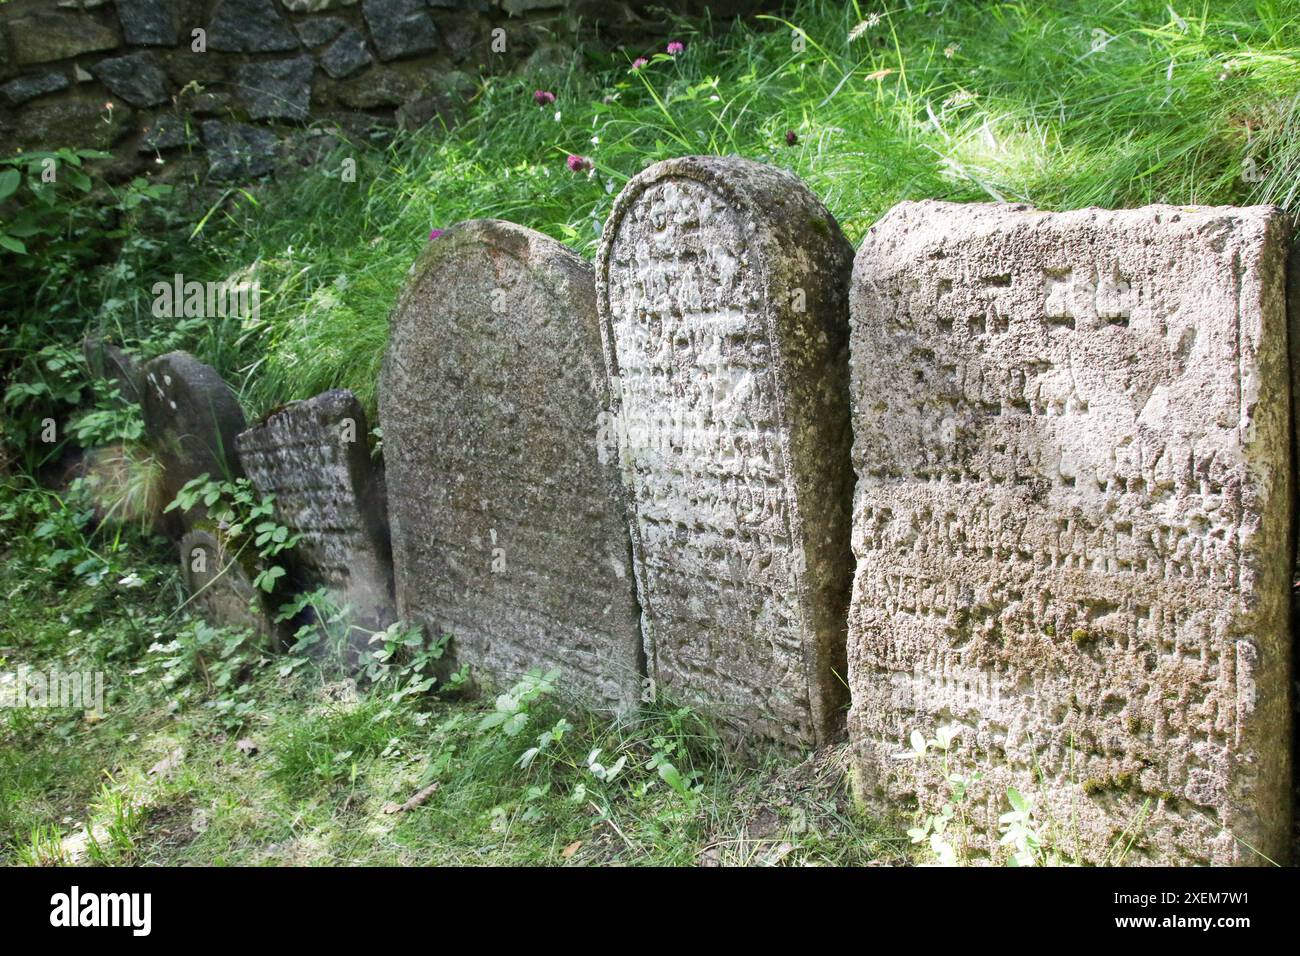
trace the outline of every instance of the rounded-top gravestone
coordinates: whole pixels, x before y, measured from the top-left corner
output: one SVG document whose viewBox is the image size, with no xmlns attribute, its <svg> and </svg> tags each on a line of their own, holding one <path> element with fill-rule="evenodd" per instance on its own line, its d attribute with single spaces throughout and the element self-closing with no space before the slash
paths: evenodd
<svg viewBox="0 0 1300 956">
<path fill-rule="evenodd" d="M 845 615 L 851 571 L 848 531 L 852 482 L 847 380 L 848 286 L 853 250 L 831 215 L 796 176 L 740 158 L 688 157 L 655 164 L 634 178 L 621 193 L 605 228 L 598 258 L 597 281 L 607 362 L 616 404 L 623 476 L 629 493 L 635 558 L 651 678 L 657 691 L 708 709 L 736 739 L 758 736 L 799 745 L 817 745 L 837 737 L 843 725 Z"/>
<path fill-rule="evenodd" d="M 205 473 L 215 480 L 238 477 L 242 474 L 235 454 L 235 440 L 246 425 L 244 413 L 234 392 L 215 370 L 183 351 L 175 351 L 156 358 L 145 364 L 142 403 L 146 437 L 163 470 L 163 501 L 170 503 L 185 484 Z M 201 514 L 195 509 L 172 525 L 190 527 Z"/>
<path fill-rule="evenodd" d="M 402 619 L 423 622 L 434 637 L 451 635 L 454 655 L 500 686 L 536 669 L 561 668 L 560 687 L 591 704 L 621 712 L 636 704 L 641 691 L 642 664 L 636 600 L 618 474 L 606 438 L 608 403 L 591 267 L 553 239 L 510 223 L 483 219 L 459 224 L 432 241 L 414 266 L 395 310 L 382 379 L 380 405 L 398 607 Z"/>
</svg>

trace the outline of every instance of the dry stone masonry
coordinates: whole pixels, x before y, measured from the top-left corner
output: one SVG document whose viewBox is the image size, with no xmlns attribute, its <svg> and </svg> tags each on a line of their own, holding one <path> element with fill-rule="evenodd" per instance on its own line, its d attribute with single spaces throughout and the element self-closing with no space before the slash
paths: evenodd
<svg viewBox="0 0 1300 956">
<path fill-rule="evenodd" d="M 381 479 L 373 465 L 368 444 L 369 425 L 363 408 L 350 391 L 332 390 L 307 401 L 295 402 L 272 413 L 263 423 L 239 435 L 237 442 L 240 464 L 260 496 L 273 495 L 277 520 L 301 536 L 296 547 L 284 555 L 298 586 L 308 590 L 324 587 L 336 608 L 349 608 L 348 620 L 354 625 L 348 644 L 353 651 L 364 648 L 371 631 L 382 630 L 393 622 L 392 576 L 387 524 Z"/>
<path fill-rule="evenodd" d="M 847 288 L 853 250 L 821 203 L 792 175 L 748 160 L 689 157 L 656 164 L 633 179 L 618 198 L 602 239 L 596 271 L 607 362 L 617 405 L 620 460 L 634 515 L 631 528 L 650 678 L 657 693 L 705 707 L 738 737 L 759 736 L 795 744 L 825 743 L 843 723 L 844 615 L 852 567 L 847 536 L 852 485 L 847 385 Z"/>
<path fill-rule="evenodd" d="M 637 608 L 617 469 L 597 442 L 608 405 L 591 267 L 551 238 L 508 223 L 485 220 L 460 224 L 433 241 L 415 265 L 393 315 L 380 398 L 399 611 L 404 620 L 424 622 L 434 637 L 450 634 L 455 654 L 499 684 L 538 668 L 560 667 L 564 688 L 598 706 L 624 711 L 639 698 L 642 671 Z"/>
<path fill-rule="evenodd" d="M 394 124 L 407 129 L 455 122 L 485 76 L 524 72 L 546 87 L 566 75 L 582 44 L 598 37 L 606 44 L 628 43 L 633 49 L 660 48 L 673 23 L 662 8 L 682 5 L 681 0 L 633 0 L 615 5 L 602 0 L 47 0 L 8 0 L 0 5 L 0 141 L 5 155 L 20 150 L 89 147 L 113 151 L 115 158 L 98 167 L 111 179 L 128 179 L 134 175 L 186 178 L 205 164 L 212 181 L 241 181 L 268 175 L 278 162 L 321 162 L 340 139 L 327 131 L 337 126 L 347 138 L 372 139 Z M 719 23 L 764 0 L 730 0 Z M 293 134 L 309 122 L 319 128 L 300 137 Z"/>
<path fill-rule="evenodd" d="M 1136 210 L 1044 213 L 1022 206 L 903 203 L 873 227 L 857 255 L 852 288 L 852 384 L 857 484 L 852 523 L 857 567 L 849 622 L 850 722 L 859 786 L 879 806 L 901 807 L 914 795 L 933 813 L 948 797 L 937 763 L 896 760 L 910 731 L 956 725 L 955 769 L 984 774 L 971 793 L 981 838 L 993 844 L 1009 786 L 1016 786 L 1084 860 L 1099 862 L 1122 840 L 1136 839 L 1129 862 L 1220 864 L 1285 860 L 1290 823 L 1289 593 L 1292 500 L 1284 273 L 1286 225 L 1278 210 L 1155 206 Z"/>
</svg>

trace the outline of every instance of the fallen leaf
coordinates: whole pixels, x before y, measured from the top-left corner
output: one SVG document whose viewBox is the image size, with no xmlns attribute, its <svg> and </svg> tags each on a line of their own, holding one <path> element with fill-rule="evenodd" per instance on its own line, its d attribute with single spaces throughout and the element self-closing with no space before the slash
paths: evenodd
<svg viewBox="0 0 1300 956">
<path fill-rule="evenodd" d="M 774 866 L 778 864 L 794 850 L 794 845 L 789 842 L 782 842 L 767 854 L 762 862 L 767 866 Z"/>
<path fill-rule="evenodd" d="M 148 776 L 169 776 L 180 764 L 183 760 L 185 755 L 184 749 L 178 747 L 172 751 L 164 758 L 151 767 L 148 772 Z"/>
<path fill-rule="evenodd" d="M 577 840 L 565 847 L 560 854 L 561 859 L 565 859 L 566 860 L 572 857 L 582 845 L 583 841 Z"/>
<path fill-rule="evenodd" d="M 248 738 L 244 738 L 237 741 L 235 747 L 243 753 L 250 756 L 258 752 L 258 747 L 252 739 Z"/>
<path fill-rule="evenodd" d="M 424 804 L 439 787 L 439 783 L 435 782 L 414 795 L 403 804 L 399 805 L 394 802 L 388 802 L 383 807 L 383 812 L 389 815 L 412 810 Z"/>
</svg>

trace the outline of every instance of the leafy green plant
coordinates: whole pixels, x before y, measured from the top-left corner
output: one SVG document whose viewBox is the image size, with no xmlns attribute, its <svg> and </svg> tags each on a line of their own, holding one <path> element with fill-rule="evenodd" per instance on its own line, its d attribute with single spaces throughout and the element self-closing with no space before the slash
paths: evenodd
<svg viewBox="0 0 1300 956">
<path fill-rule="evenodd" d="M 555 683 L 561 674 L 557 668 L 543 673 L 539 670 L 532 671 L 515 684 L 510 691 L 498 695 L 495 699 L 493 709 L 482 717 L 476 725 L 479 733 L 491 731 L 512 739 L 522 732 L 531 719 L 531 709 L 536 703 L 555 689 Z"/>
<path fill-rule="evenodd" d="M 966 776 L 952 770 L 952 753 L 961 729 L 954 724 L 937 727 L 934 737 L 928 739 L 919 731 L 914 730 L 909 737 L 910 749 L 893 755 L 896 759 L 923 762 L 930 754 L 939 754 L 939 771 L 949 788 L 949 796 L 937 813 L 923 814 L 920 823 L 907 831 L 914 844 L 927 844 L 938 866 L 957 866 L 969 863 L 970 823 L 967 806 L 970 787 L 982 778 L 978 772 Z M 1011 809 L 999 817 L 1000 845 L 1009 849 L 1009 866 L 1064 865 L 1062 855 L 1049 845 L 1035 816 L 1033 803 L 1013 787 L 1008 787 L 1006 796 Z"/>
<path fill-rule="evenodd" d="M 950 756 L 953 742 L 961 731 L 954 724 L 937 727 L 934 737 L 928 739 L 919 731 L 913 730 L 909 739 L 910 749 L 893 755 L 897 759 L 921 762 L 931 753 L 940 753 L 940 772 L 949 789 L 949 796 L 937 814 L 923 814 L 919 825 L 908 830 L 908 835 L 914 844 L 927 844 L 939 866 L 957 866 L 966 861 L 969 838 L 969 821 L 966 810 L 969 787 L 980 779 L 980 774 L 963 775 L 952 771 Z"/>
<path fill-rule="evenodd" d="M 157 654 L 163 677 L 162 690 L 188 697 L 191 686 L 197 686 L 203 705 L 212 711 L 220 724 L 230 730 L 239 729 L 255 714 L 257 703 L 246 680 L 252 670 L 265 660 L 264 653 L 251 633 L 247 629 L 215 627 L 200 619 L 191 619 L 177 630 L 172 641 L 154 643 L 151 650 Z"/>
<path fill-rule="evenodd" d="M 36 151 L 0 160 L 0 203 L 7 201 L 11 207 L 17 206 L 17 213 L 0 219 L 0 248 L 21 256 L 30 255 L 27 244 L 35 238 L 48 238 L 60 235 L 63 227 L 61 211 L 72 201 L 66 190 L 59 188 L 59 182 L 65 183 L 78 193 L 88 194 L 93 186 L 91 178 L 81 168 L 85 160 L 109 158 L 109 154 L 100 151 L 68 148 L 52 151 Z"/>
<path fill-rule="evenodd" d="M 286 568 L 272 560 L 295 546 L 302 536 L 274 519 L 274 495 L 258 497 L 249 479 L 215 480 L 205 473 L 186 483 L 163 511 L 168 512 L 178 508 L 188 513 L 201 503 L 212 521 L 216 522 L 233 547 L 236 559 L 249 547 L 253 548 L 259 560 L 252 584 L 267 593 L 274 591 L 278 581 L 287 575 Z"/>
</svg>

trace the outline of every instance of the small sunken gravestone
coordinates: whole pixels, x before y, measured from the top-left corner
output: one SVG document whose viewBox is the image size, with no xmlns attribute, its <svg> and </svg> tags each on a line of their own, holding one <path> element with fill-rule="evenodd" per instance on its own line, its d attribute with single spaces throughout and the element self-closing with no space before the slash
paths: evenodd
<svg viewBox="0 0 1300 956">
<path fill-rule="evenodd" d="M 650 675 L 658 692 L 708 709 L 734 738 L 757 736 L 796 745 L 821 745 L 843 729 L 845 620 L 851 565 L 848 536 L 852 481 L 847 383 L 847 294 L 853 251 L 832 217 L 802 182 L 785 172 L 744 159 L 689 157 L 656 164 L 634 178 L 619 197 L 604 232 L 596 270 L 606 355 L 617 402 L 622 469 L 631 500 L 633 541 Z"/>
<path fill-rule="evenodd" d="M 180 547 L 182 580 L 190 598 L 188 605 L 212 626 L 251 630 L 258 642 L 269 649 L 275 641 L 275 632 L 270 620 L 263 593 L 254 584 L 248 570 L 236 554 L 231 552 L 220 532 L 207 527 L 195 527 L 182 536 Z"/>
<path fill-rule="evenodd" d="M 1156 207 L 1047 213 L 1021 206 L 902 203 L 872 228 L 857 255 L 852 292 L 852 374 L 857 482 L 852 533 L 857 565 L 850 619 L 851 736 L 862 795 L 897 808 L 915 797 L 932 813 L 950 797 L 937 758 L 894 760 L 913 730 L 931 737 L 942 724 L 959 728 L 949 759 L 953 772 L 983 774 L 968 798 L 983 848 L 994 848 L 1011 786 L 1036 804 L 1037 820 L 1059 823 L 1057 843 L 1067 854 L 1097 863 L 1128 847 L 1127 862 L 1223 864 L 1285 859 L 1290 825 L 1289 592 L 1292 502 L 1284 285 L 1285 222 L 1276 208 Z"/>
<path fill-rule="evenodd" d="M 244 413 L 235 394 L 216 371 L 182 350 L 155 358 L 145 364 L 142 403 L 146 437 L 163 470 L 161 501 L 169 504 L 185 484 L 205 473 L 215 480 L 241 476 L 235 454 L 235 439 L 246 426 Z M 204 516 L 201 506 L 169 519 L 169 528 L 177 535 L 182 527 L 191 527 Z"/>
<path fill-rule="evenodd" d="M 452 635 L 455 655 L 501 686 L 537 668 L 561 668 L 561 688 L 600 708 L 625 711 L 639 700 L 643 667 L 624 506 L 616 465 L 598 441 L 607 425 L 608 401 L 591 267 L 548 236 L 502 221 L 480 220 L 458 224 L 427 245 L 394 311 L 380 397 L 398 605 L 402 619 L 424 622 L 433 637 Z"/>
<path fill-rule="evenodd" d="M 332 390 L 305 401 L 295 402 L 273 412 L 263 423 L 237 436 L 239 463 L 260 496 L 273 495 L 277 520 L 301 536 L 296 546 L 283 555 L 298 586 L 306 590 L 325 588 L 337 609 L 348 608 L 350 653 L 364 649 L 371 632 L 383 629 L 393 622 L 392 573 L 383 491 L 368 448 L 369 425 L 362 405 L 349 390 Z"/>
</svg>

